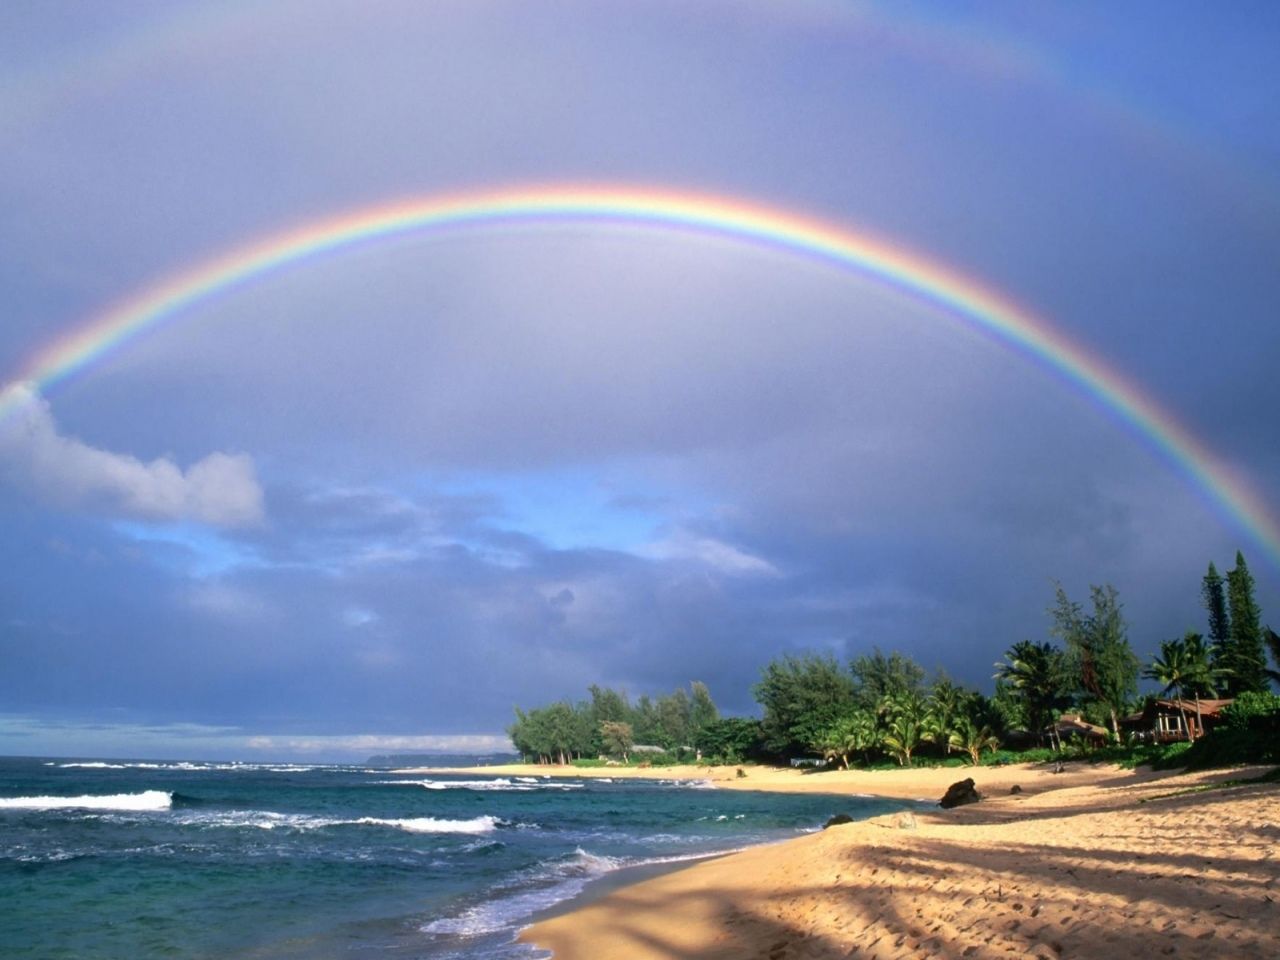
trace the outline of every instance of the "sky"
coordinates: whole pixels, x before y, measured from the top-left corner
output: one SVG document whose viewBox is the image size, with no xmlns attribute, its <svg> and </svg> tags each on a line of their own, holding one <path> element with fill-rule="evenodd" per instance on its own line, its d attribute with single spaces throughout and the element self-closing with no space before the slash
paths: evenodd
<svg viewBox="0 0 1280 960">
<path fill-rule="evenodd" d="M 769 659 L 809 651 L 843 658 L 895 649 L 989 692 L 994 664 L 1016 640 L 1046 640 L 1055 583 L 1081 601 L 1094 583 L 1118 588 L 1138 655 L 1204 624 L 1199 583 L 1210 560 L 1225 572 L 1244 551 L 1266 620 L 1280 627 L 1280 8 L 1271 3 L 1153 3 L 549 2 L 47 2 L 0 5 L 0 545 L 0 754 L 345 760 L 375 753 L 501 748 L 513 708 L 582 697 L 593 682 L 653 696 L 701 679 L 725 713 L 755 713 L 751 686 Z M 380 206 L 555 187 L 711 197 L 875 241 L 1001 298 L 1152 413 L 1145 427 L 1122 404 L 965 314 L 868 271 L 721 231 L 602 217 L 491 220 L 370 238 L 194 296 L 126 342 L 41 377 L 42 364 L 119 307 L 265 239 Z M 1154 422 L 1187 441 L 1172 452 L 1147 430 Z"/>
</svg>

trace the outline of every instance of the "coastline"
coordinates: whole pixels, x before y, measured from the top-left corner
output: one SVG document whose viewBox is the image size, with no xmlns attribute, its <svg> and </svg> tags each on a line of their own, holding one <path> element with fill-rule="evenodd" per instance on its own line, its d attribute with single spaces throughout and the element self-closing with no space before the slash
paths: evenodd
<svg viewBox="0 0 1280 960">
<path fill-rule="evenodd" d="M 1019 794 L 998 793 L 999 776 L 980 781 L 984 802 L 955 809 L 888 815 L 665 870 L 650 878 L 626 873 L 538 918 L 520 934 L 520 940 L 551 952 L 556 960 L 638 960 L 680 957 L 714 960 L 858 957 L 1042 957 L 1268 957 L 1280 954 L 1280 786 L 1270 783 L 1191 793 L 1178 792 L 1264 772 L 1268 767 L 1183 774 L 1095 767 L 1055 774 L 1023 768 L 992 768 L 1028 783 Z M 975 772 L 968 767 L 901 772 L 886 789 L 929 796 L 940 775 L 951 783 Z M 734 789 L 813 789 L 810 781 L 829 778 L 778 771 L 789 776 L 734 784 Z M 877 772 L 850 772 L 842 791 L 873 793 Z M 670 768 L 659 768 L 656 776 L 671 780 Z M 477 768 L 489 775 L 508 775 L 495 768 Z"/>
<path fill-rule="evenodd" d="M 853 794 L 909 800 L 938 800 L 950 784 L 966 778 L 974 778 L 977 789 L 985 795 L 1007 794 L 1014 785 L 1029 795 L 1072 787 L 1106 783 L 1131 784 L 1169 775 L 1146 768 L 1126 770 L 1110 765 L 1073 762 L 1062 765 L 1062 772 L 1055 772 L 1052 764 L 1013 764 L 1001 766 L 932 767 L 867 770 L 804 771 L 795 769 L 750 766 L 576 767 L 569 765 L 510 764 L 456 768 L 426 767 L 403 768 L 392 771 L 397 774 L 594 779 L 641 779 L 703 782 L 718 789 L 797 793 Z"/>
<path fill-rule="evenodd" d="M 620 868 L 592 879 L 576 894 L 542 909 L 529 918 L 522 930 L 563 916 L 567 916 L 598 902 L 620 890 L 708 862 L 735 855 L 745 850 L 729 850 L 690 857 L 686 859 L 644 862 Z"/>
</svg>

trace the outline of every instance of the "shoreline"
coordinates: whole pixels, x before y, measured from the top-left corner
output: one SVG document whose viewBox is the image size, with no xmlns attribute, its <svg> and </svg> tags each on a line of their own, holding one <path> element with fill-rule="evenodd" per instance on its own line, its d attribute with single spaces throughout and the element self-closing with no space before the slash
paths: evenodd
<svg viewBox="0 0 1280 960">
<path fill-rule="evenodd" d="M 1108 764 L 1073 761 L 1061 765 L 1061 772 L 1055 772 L 1055 764 L 1034 763 L 993 766 L 924 767 L 871 770 L 804 771 L 790 768 L 682 765 L 657 767 L 574 767 L 570 765 L 507 764 L 469 767 L 422 767 L 398 768 L 388 772 L 403 775 L 468 775 L 503 778 L 531 777 L 539 779 L 637 779 L 667 781 L 701 782 L 718 789 L 796 793 L 853 794 L 894 799 L 936 802 L 954 781 L 973 778 L 977 789 L 987 797 L 1008 794 L 1015 785 L 1027 796 L 1079 786 L 1135 784 L 1170 775 L 1147 768 L 1127 770 Z"/>
<path fill-rule="evenodd" d="M 941 956 L 970 960 L 1013 955 L 1048 959 L 1124 955 L 1128 958 L 1280 956 L 1280 786 L 1270 782 L 1188 794 L 1180 791 L 1266 772 L 1267 767 L 1210 771 L 1193 774 L 1122 771 L 1109 767 L 1054 773 L 1055 788 L 1023 769 L 1012 772 L 1032 786 L 1016 794 L 993 792 L 1002 779 L 986 777 L 987 795 L 983 802 L 947 811 L 936 809 L 885 815 L 639 877 L 620 869 L 590 895 L 585 891 L 530 921 L 518 940 L 552 952 L 554 960 L 638 960 L 681 957 L 715 960 L 871 957 L 887 960 Z M 935 768 L 918 772 L 916 793 L 929 793 L 939 774 L 953 782 L 973 774 L 972 768 Z M 839 779 L 862 788 L 879 771 Z M 813 790 L 808 778 L 783 777 L 795 789 Z M 911 792 L 900 776 L 891 789 Z M 660 767 L 657 779 L 678 779 Z M 758 783 L 741 789 L 780 789 Z M 498 776 L 497 768 L 476 768 Z"/>
<path fill-rule="evenodd" d="M 620 890 L 690 868 L 703 863 L 735 855 L 751 848 L 740 848 L 694 856 L 681 860 L 659 860 L 628 865 L 593 878 L 577 893 L 538 911 L 520 926 L 518 935 L 538 924 L 573 914 L 602 900 Z"/>
</svg>

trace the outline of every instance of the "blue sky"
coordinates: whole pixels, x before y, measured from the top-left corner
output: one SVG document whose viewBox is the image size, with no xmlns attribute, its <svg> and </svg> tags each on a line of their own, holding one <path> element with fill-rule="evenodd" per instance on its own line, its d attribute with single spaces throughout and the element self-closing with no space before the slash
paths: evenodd
<svg viewBox="0 0 1280 960">
<path fill-rule="evenodd" d="M 899 649 L 985 689 L 994 663 L 1015 640 L 1045 638 L 1054 581 L 1083 598 L 1092 582 L 1117 586 L 1140 653 L 1203 622 L 1198 583 L 1210 559 L 1225 570 L 1243 548 L 1258 581 L 1264 619 L 1280 617 L 1280 572 L 1253 539 L 1107 411 L 1023 356 L 873 282 L 792 255 L 684 232 L 591 225 L 477 229 L 385 242 L 276 274 L 196 308 L 41 396 L 0 427 L 0 752 L 214 757 L 349 756 L 497 743 L 513 707 L 580 695 L 596 681 L 651 695 L 702 679 L 725 710 L 747 713 L 759 668 L 777 654 Z M 1272 4 L 701 3 L 39 3 L 0 8 L 0 303 L 0 384 L 11 391 L 30 357 L 116 303 L 191 265 L 266 235 L 364 205 L 511 184 L 600 182 L 717 193 L 881 235 L 1025 304 L 1138 386 L 1280 513 L 1279 403 L 1280 16 Z"/>
</svg>

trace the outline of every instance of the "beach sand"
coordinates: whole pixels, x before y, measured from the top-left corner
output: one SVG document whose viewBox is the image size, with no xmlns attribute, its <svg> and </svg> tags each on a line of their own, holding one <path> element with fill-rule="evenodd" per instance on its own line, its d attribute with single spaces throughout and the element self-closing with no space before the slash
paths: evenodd
<svg viewBox="0 0 1280 960">
<path fill-rule="evenodd" d="M 859 793 L 905 799 L 939 799 L 951 783 L 967 777 L 974 778 L 978 791 L 991 795 L 1007 793 L 1015 783 L 1029 793 L 1074 786 L 1112 782 L 1132 783 L 1144 777 L 1167 776 L 1144 771 L 1139 773 L 1110 766 L 1067 763 L 1060 774 L 1046 764 L 1027 764 L 1003 766 L 820 771 L 752 766 L 573 767 L 512 764 L 462 768 L 413 768 L 394 771 L 403 774 L 430 775 L 480 775 L 492 777 L 540 777 L 682 780 L 708 781 L 718 788 L 778 792 L 801 792 L 843 794 Z"/>
<path fill-rule="evenodd" d="M 747 768 L 745 781 L 731 768 L 708 775 L 707 768 L 656 768 L 641 776 L 696 776 L 730 788 L 858 793 L 937 798 L 953 781 L 973 775 L 987 799 L 955 810 L 889 815 L 701 863 L 620 889 L 527 929 L 521 938 L 565 960 L 868 958 L 1154 958 L 1173 957 L 1272 958 L 1280 954 L 1280 787 L 1273 783 L 1170 796 L 1170 792 L 1261 772 L 1266 768 L 1177 775 L 1071 763 L 1063 773 L 1031 767 L 808 774 Z M 492 775 L 541 775 L 546 768 L 488 767 L 475 770 Z M 636 775 L 607 769 L 604 776 Z"/>
</svg>

